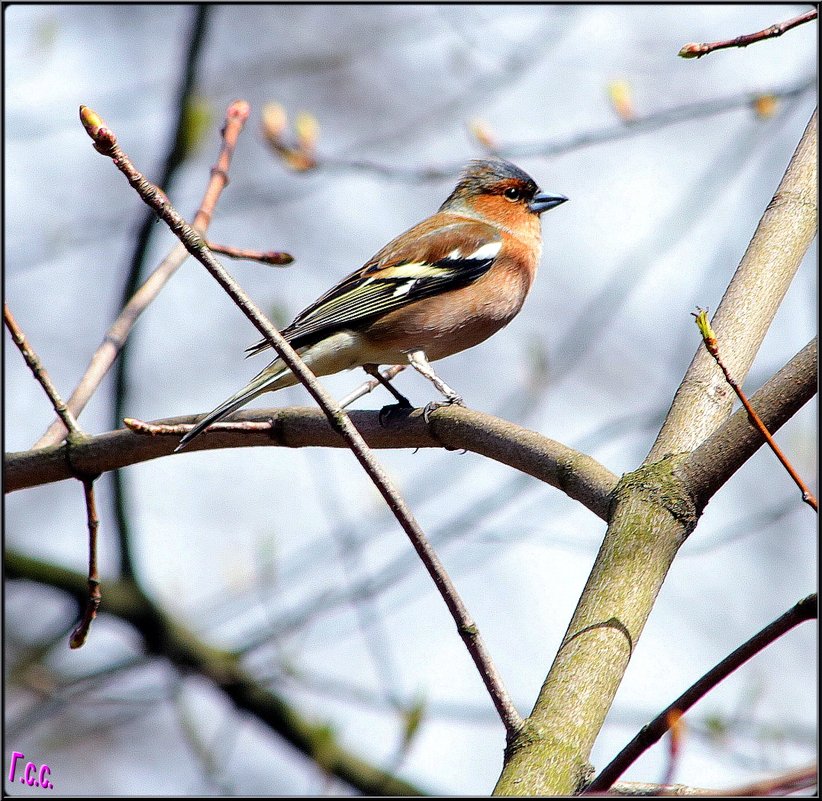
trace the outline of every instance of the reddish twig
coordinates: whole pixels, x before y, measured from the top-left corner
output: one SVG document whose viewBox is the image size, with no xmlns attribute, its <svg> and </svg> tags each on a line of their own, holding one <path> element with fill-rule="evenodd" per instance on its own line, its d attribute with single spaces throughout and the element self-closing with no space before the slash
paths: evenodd
<svg viewBox="0 0 822 801">
<path fill-rule="evenodd" d="M 774 453 L 785 468 L 802 493 L 802 500 L 818 512 L 818 501 L 805 484 L 775 441 L 766 426 L 752 406 L 741 388 L 732 376 L 720 358 L 717 339 L 708 319 L 706 310 L 698 309 L 698 313 L 692 313 L 695 318 L 707 350 L 712 356 L 724 375 L 727 382 L 735 392 L 749 416 L 752 423 L 760 432 Z"/>
<path fill-rule="evenodd" d="M 93 355 L 83 376 L 68 399 L 67 406 L 74 415 L 79 415 L 85 407 L 117 358 L 130 332 L 142 313 L 153 301 L 189 255 L 182 245 L 177 245 L 130 299 L 106 333 L 102 342 Z M 225 123 L 222 132 L 222 146 L 200 206 L 192 224 L 198 231 L 205 232 L 210 224 L 214 209 L 222 192 L 229 183 L 228 172 L 235 147 L 249 114 L 250 109 L 247 102 L 238 99 L 227 108 Z M 53 422 L 41 438 L 34 444 L 33 448 L 47 447 L 59 443 L 65 436 L 67 428 L 59 419 Z"/>
<path fill-rule="evenodd" d="M 290 265 L 294 260 L 293 256 L 287 252 L 279 251 L 269 251 L 265 252 L 247 249 L 243 249 L 215 243 L 210 241 L 206 244 L 212 252 L 221 254 L 234 259 L 256 261 L 267 265 L 284 267 Z"/>
<path fill-rule="evenodd" d="M 89 535 L 89 565 L 87 602 L 83 616 L 70 637 L 70 648 L 79 648 L 86 642 L 91 623 L 95 618 L 101 602 L 101 597 L 97 567 L 97 537 L 99 525 L 94 492 L 94 481 L 96 477 L 77 475 L 84 485 L 84 489 Z M 84 436 L 74 416 L 62 399 L 34 350 L 30 345 L 7 305 L 4 303 L 4 322 L 11 335 L 13 341 L 20 351 L 33 374 L 47 395 L 56 413 L 69 433 L 69 447 L 73 440 Z M 70 450 L 68 456 L 70 463 Z"/>
<path fill-rule="evenodd" d="M 294 350 L 208 250 L 201 236 L 187 224 L 171 205 L 164 193 L 141 175 L 118 145 L 116 136 L 91 109 L 81 105 L 80 118 L 99 153 L 110 158 L 140 196 L 170 228 L 195 258 L 203 264 L 245 315 L 265 337 L 283 361 L 314 398 L 335 430 L 342 436 L 393 512 L 432 578 L 456 623 L 458 631 L 475 663 L 509 736 L 513 736 L 522 726 L 522 721 L 505 689 L 476 626 L 439 559 L 410 510 L 346 414 L 322 387 Z"/>
<path fill-rule="evenodd" d="M 686 59 L 700 58 L 709 53 L 722 49 L 738 47 L 745 47 L 751 44 L 780 36 L 787 31 L 804 23 L 811 21 L 817 17 L 817 10 L 814 9 L 784 22 L 776 24 L 751 34 L 742 35 L 733 39 L 706 43 L 689 43 L 683 46 L 679 52 L 679 56 Z"/>
<path fill-rule="evenodd" d="M 743 664 L 797 625 L 817 617 L 817 595 L 813 594 L 804 599 L 747 641 L 719 663 L 687 690 L 652 721 L 641 729 L 634 739 L 611 761 L 586 789 L 586 792 L 606 792 L 622 774 L 638 757 L 659 740 L 670 727 L 673 720 L 684 714 L 712 689 Z M 678 716 L 672 717 L 674 711 Z"/>
</svg>

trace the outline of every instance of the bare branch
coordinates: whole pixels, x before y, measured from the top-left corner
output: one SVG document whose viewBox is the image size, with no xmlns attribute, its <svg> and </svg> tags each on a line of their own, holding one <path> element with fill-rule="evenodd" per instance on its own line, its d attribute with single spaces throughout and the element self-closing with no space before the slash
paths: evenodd
<svg viewBox="0 0 822 801">
<path fill-rule="evenodd" d="M 371 449 L 390 449 L 444 448 L 471 451 L 505 464 L 555 487 L 580 502 L 602 519 L 607 519 L 611 493 L 619 478 L 594 459 L 561 443 L 507 421 L 476 411 L 454 406 L 441 409 L 425 424 L 420 411 L 393 419 L 389 428 L 380 424 L 378 411 L 351 411 L 350 416 Z M 223 424 L 207 437 L 194 440 L 191 451 L 247 446 L 318 447 L 346 447 L 345 443 L 319 410 L 304 408 L 242 410 L 235 415 L 231 424 Z M 170 426 L 167 436 L 149 436 L 122 429 L 87 438 L 72 448 L 72 463 L 80 470 L 101 473 L 173 454 L 179 435 L 199 416 L 190 415 L 156 421 L 156 425 Z M 72 478 L 66 462 L 65 444 L 51 448 L 6 454 L 4 458 L 4 489 L 9 492 Z"/>
<path fill-rule="evenodd" d="M 736 394 L 748 415 L 750 421 L 759 432 L 793 480 L 802 492 L 802 499 L 818 512 L 818 502 L 774 439 L 772 435 L 741 387 L 728 370 L 721 358 L 717 338 L 707 318 L 707 311 L 699 309 L 698 314 L 694 315 L 703 337 L 703 343 L 720 368 L 726 380 Z"/>
<path fill-rule="evenodd" d="M 697 507 L 701 509 L 720 488 L 764 443 L 761 433 L 752 425 L 747 411 L 743 407 L 723 424 L 690 455 L 678 471 L 696 499 Z M 817 393 L 817 370 L 818 342 L 816 337 L 750 398 L 769 430 L 776 431 Z"/>
<path fill-rule="evenodd" d="M 800 623 L 817 618 L 817 596 L 813 594 L 802 600 L 735 650 L 708 672 L 664 710 L 650 723 L 643 727 L 637 735 L 592 782 L 585 790 L 591 792 L 606 791 L 638 757 L 659 740 L 670 727 L 671 712 L 684 714 L 710 691 L 742 665 Z"/>
<path fill-rule="evenodd" d="M 271 266 L 285 267 L 293 263 L 294 259 L 292 255 L 283 251 L 260 251 L 240 248 L 219 244 L 209 241 L 206 246 L 213 252 L 221 254 L 233 259 L 255 261 Z"/>
<path fill-rule="evenodd" d="M 475 664 L 510 737 L 520 728 L 522 721 L 505 689 L 478 630 L 439 559 L 410 510 L 344 411 L 323 388 L 290 345 L 211 254 L 201 236 L 184 221 L 158 187 L 154 186 L 139 173 L 119 146 L 115 135 L 92 110 L 82 105 L 80 111 L 81 120 L 95 147 L 101 154 L 109 157 L 148 206 L 154 210 L 197 260 L 203 264 L 240 309 L 264 336 L 291 371 L 307 389 L 326 415 L 330 423 L 342 436 L 392 511 L 420 557 L 455 620 L 458 630 Z"/>
<path fill-rule="evenodd" d="M 65 428 L 75 434 L 81 433 L 75 417 L 60 396 L 48 373 L 42 365 L 39 358 L 27 340 L 24 333 L 17 323 L 7 304 L 4 303 L 4 322 L 12 338 L 30 369 L 34 377 L 42 387 L 57 414 L 62 421 Z"/>
<path fill-rule="evenodd" d="M 738 47 L 743 48 L 751 44 L 780 36 L 786 31 L 817 18 L 817 10 L 815 9 L 751 34 L 742 35 L 730 40 L 724 40 L 708 43 L 688 43 L 681 48 L 678 54 L 681 58 L 689 59 L 700 58 L 709 53 L 722 49 Z"/>
<path fill-rule="evenodd" d="M 74 649 L 82 647 L 86 642 L 91 624 L 95 617 L 101 601 L 101 597 L 97 567 L 97 538 L 99 525 L 94 490 L 94 481 L 99 474 L 91 472 L 81 474 L 71 460 L 71 448 L 77 443 L 84 441 L 85 437 L 74 416 L 63 401 L 53 384 L 48 374 L 14 318 L 7 304 L 4 304 L 4 321 L 12 337 L 36 379 L 42 387 L 69 433 L 70 439 L 67 445 L 66 464 L 73 478 L 77 478 L 83 482 L 89 535 L 89 571 L 87 581 L 87 594 L 83 617 L 73 632 L 70 639 L 70 647 Z"/>
<path fill-rule="evenodd" d="M 406 796 L 422 794 L 420 789 L 372 765 L 348 751 L 329 733 L 325 724 L 310 722 L 286 699 L 278 695 L 243 667 L 241 660 L 236 654 L 213 646 L 201 640 L 198 635 L 157 608 L 131 580 L 122 580 L 102 583 L 106 599 L 106 613 L 126 621 L 141 634 L 147 653 L 158 656 L 187 671 L 194 671 L 219 688 L 241 710 L 247 711 L 316 763 L 319 768 L 357 788 L 366 795 L 379 794 Z M 12 550 L 6 551 L 4 564 L 6 578 L 24 579 L 62 590 L 82 603 L 85 594 L 85 578 L 79 573 Z"/>
<path fill-rule="evenodd" d="M 74 415 L 80 415 L 119 354 L 133 327 L 142 313 L 153 301 L 189 255 L 184 246 L 180 243 L 166 257 L 131 298 L 106 333 L 102 342 L 93 355 L 84 374 L 69 398 L 67 405 Z M 229 181 L 228 173 L 235 146 L 251 110 L 245 101 L 235 101 L 228 107 L 222 134 L 222 147 L 199 208 L 191 225 L 203 234 L 209 227 L 217 201 Z M 32 447 L 39 448 L 57 444 L 65 437 L 66 428 L 59 420 L 55 420 L 44 434 Z"/>
</svg>

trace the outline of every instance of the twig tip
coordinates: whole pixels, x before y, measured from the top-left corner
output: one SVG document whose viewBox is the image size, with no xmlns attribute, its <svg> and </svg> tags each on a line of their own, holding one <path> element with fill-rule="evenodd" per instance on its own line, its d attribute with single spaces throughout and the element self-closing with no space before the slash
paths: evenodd
<svg viewBox="0 0 822 801">
<path fill-rule="evenodd" d="M 687 43 L 682 47 L 678 53 L 678 56 L 684 59 L 700 58 L 704 53 L 703 45 L 696 43 Z"/>
<path fill-rule="evenodd" d="M 246 122 L 250 114 L 251 109 L 250 105 L 246 100 L 239 99 L 232 102 L 227 111 L 227 116 L 232 119 L 238 120 L 243 123 Z"/>
</svg>

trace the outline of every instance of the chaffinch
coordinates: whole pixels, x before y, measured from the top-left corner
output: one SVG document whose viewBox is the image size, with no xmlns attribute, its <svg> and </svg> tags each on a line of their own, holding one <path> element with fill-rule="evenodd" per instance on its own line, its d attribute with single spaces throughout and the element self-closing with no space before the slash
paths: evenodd
<svg viewBox="0 0 822 801">
<path fill-rule="evenodd" d="M 448 403 L 462 404 L 462 398 L 437 376 L 429 363 L 477 345 L 506 325 L 519 312 L 535 276 L 541 254 L 540 214 L 567 201 L 565 196 L 543 193 L 531 177 L 511 162 L 495 158 L 474 160 L 466 167 L 452 193 L 434 214 L 394 239 L 359 269 L 343 279 L 303 311 L 281 332 L 315 375 L 321 376 L 360 366 L 383 383 L 403 407 L 412 405 L 378 372 L 378 365 L 409 363 L 436 387 Z M 181 439 L 178 451 L 213 423 L 235 411 L 259 395 L 299 383 L 278 357 L 241 389 L 208 414 Z M 271 346 L 264 339 L 247 349 L 249 356 L 262 352 Z"/>
</svg>

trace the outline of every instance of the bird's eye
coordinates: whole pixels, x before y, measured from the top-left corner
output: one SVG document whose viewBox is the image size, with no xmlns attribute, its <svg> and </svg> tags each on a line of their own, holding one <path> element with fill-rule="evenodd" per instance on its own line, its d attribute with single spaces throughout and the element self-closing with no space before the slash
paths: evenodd
<svg viewBox="0 0 822 801">
<path fill-rule="evenodd" d="M 514 202 L 520 200 L 522 196 L 522 192 L 518 187 L 510 186 L 504 190 L 503 195 L 507 200 Z"/>
</svg>

